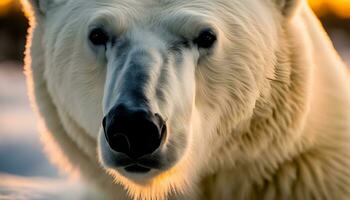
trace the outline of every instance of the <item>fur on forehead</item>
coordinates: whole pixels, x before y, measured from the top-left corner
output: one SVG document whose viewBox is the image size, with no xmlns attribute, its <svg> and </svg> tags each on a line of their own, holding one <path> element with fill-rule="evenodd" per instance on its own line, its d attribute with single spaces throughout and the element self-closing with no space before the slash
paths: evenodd
<svg viewBox="0 0 350 200">
<path fill-rule="evenodd" d="M 49 10 L 58 6 L 70 0 L 22 0 L 23 4 L 32 11 L 38 17 L 45 16 L 45 15 Z M 299 6 L 303 0 L 265 0 L 268 1 L 272 1 L 272 2 L 281 12 L 284 16 L 291 16 L 294 12 Z M 106 3 L 117 2 L 115 3 L 121 4 L 125 3 L 132 4 L 136 6 L 141 3 L 144 7 L 145 6 L 144 4 L 152 3 L 165 4 L 170 4 L 175 2 L 179 3 L 180 0 L 175 1 L 173 0 L 145 0 L 140 2 L 131 0 L 127 1 L 122 1 L 114 0 L 105 0 Z M 202 2 L 202 3 L 198 5 L 203 5 L 203 1 L 198 1 L 194 0 L 189 2 L 193 6 L 195 6 L 198 2 Z M 206 1 L 206 5 L 210 5 L 215 1 Z M 185 5 L 189 1 L 184 1 L 181 4 Z M 83 3 L 87 3 L 87 0 L 86 2 Z"/>
</svg>

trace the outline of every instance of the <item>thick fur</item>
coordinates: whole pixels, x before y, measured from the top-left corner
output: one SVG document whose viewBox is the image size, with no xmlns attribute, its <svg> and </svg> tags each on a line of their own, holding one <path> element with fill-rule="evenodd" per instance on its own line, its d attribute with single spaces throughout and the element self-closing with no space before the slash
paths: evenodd
<svg viewBox="0 0 350 200">
<path fill-rule="evenodd" d="M 26 73 L 32 101 L 44 123 L 43 140 L 51 160 L 72 173 L 77 172 L 92 186 L 86 192 L 93 192 L 105 199 L 199 199 L 203 200 L 230 199 L 347 199 L 350 195 L 350 79 L 348 70 L 337 54 L 324 30 L 304 1 L 262 0 L 201 0 L 185 1 L 149 0 L 145 1 L 121 0 L 71 0 L 49 1 L 41 0 L 23 3 L 33 12 L 26 51 Z M 97 18 L 100 22 L 117 24 L 126 33 L 130 24 L 127 20 L 133 19 L 136 28 L 129 37 L 143 50 L 151 46 L 150 57 L 157 61 L 162 60 L 157 51 L 175 33 L 190 37 L 201 24 L 207 24 L 215 28 L 218 34 L 217 44 L 212 51 L 181 50 L 183 63 L 179 65 L 172 61 L 167 70 L 170 75 L 158 86 L 155 82 L 152 88 L 161 87 L 166 101 L 162 104 L 155 97 L 152 107 L 161 113 L 166 113 L 174 131 L 168 142 L 183 150 L 175 166 L 151 178 L 146 184 L 140 184 L 105 164 L 101 147 L 101 120 L 110 107 L 116 96 L 107 85 L 115 85 L 112 65 L 109 56 L 102 56 L 88 48 L 86 34 L 88 25 Z M 188 145 L 177 145 L 181 139 Z M 156 27 L 152 30 L 143 27 Z"/>
</svg>

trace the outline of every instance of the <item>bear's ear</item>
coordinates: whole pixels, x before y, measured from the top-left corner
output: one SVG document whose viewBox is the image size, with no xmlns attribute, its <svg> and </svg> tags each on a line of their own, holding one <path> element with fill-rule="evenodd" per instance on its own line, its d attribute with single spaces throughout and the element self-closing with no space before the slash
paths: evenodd
<svg viewBox="0 0 350 200">
<path fill-rule="evenodd" d="M 293 14 L 295 11 L 299 6 L 303 0 L 273 0 L 277 5 L 278 9 L 282 12 L 283 15 L 288 17 L 293 15 Z"/>
<path fill-rule="evenodd" d="M 55 7 L 60 4 L 65 2 L 67 0 L 24 0 L 25 2 L 25 3 L 29 4 L 31 8 L 36 16 L 45 16 L 49 10 Z"/>
</svg>

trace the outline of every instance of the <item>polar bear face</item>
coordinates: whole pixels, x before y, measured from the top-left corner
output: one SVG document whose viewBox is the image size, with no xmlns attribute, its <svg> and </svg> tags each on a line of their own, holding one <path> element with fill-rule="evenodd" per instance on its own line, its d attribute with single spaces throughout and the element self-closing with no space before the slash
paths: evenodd
<svg viewBox="0 0 350 200">
<path fill-rule="evenodd" d="M 270 87 L 268 78 L 273 78 L 276 59 L 276 52 L 279 47 L 281 31 L 296 1 L 278 0 L 212 0 L 175 1 L 159 0 L 133 1 L 126 0 L 39 0 L 31 2 L 36 13 L 37 26 L 33 38 L 40 41 L 38 46 L 33 46 L 32 51 L 40 49 L 43 53 L 31 59 L 43 59 L 44 64 L 43 68 L 48 90 L 65 126 L 75 122 L 85 133 L 87 137 L 96 140 L 100 163 L 110 175 L 136 193 L 137 188 L 152 188 L 165 194 L 172 188 L 183 190 L 195 182 L 200 176 L 214 169 L 212 159 L 219 156 L 217 149 L 224 147 L 235 149 L 235 141 L 226 142 L 227 136 L 233 134 L 251 118 L 258 98 L 269 95 Z M 71 135 L 72 139 L 81 144 L 78 138 Z M 232 158 L 220 157 L 221 160 L 235 160 Z"/>
</svg>

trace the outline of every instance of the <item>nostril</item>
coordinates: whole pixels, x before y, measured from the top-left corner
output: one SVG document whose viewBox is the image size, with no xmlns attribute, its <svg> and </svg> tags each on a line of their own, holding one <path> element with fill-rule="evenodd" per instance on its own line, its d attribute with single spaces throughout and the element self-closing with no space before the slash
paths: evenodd
<svg viewBox="0 0 350 200">
<path fill-rule="evenodd" d="M 162 126 L 161 131 L 161 138 L 162 142 L 166 137 L 167 133 L 167 128 L 165 122 Z"/>
<path fill-rule="evenodd" d="M 106 120 L 107 120 L 105 116 L 102 121 L 102 126 L 107 139 L 108 139 L 107 136 L 107 135 L 106 132 L 107 134 L 106 129 L 107 125 L 106 124 Z"/>
<path fill-rule="evenodd" d="M 160 114 L 156 113 L 155 116 L 158 126 L 158 127 L 160 131 L 160 135 L 159 135 L 161 139 L 164 138 L 164 137 L 166 133 L 167 128 L 166 125 L 166 120 L 163 119 Z"/>
<path fill-rule="evenodd" d="M 107 136 L 107 141 L 109 142 L 110 148 L 118 152 L 126 153 L 130 152 L 131 145 L 130 144 L 128 137 L 124 134 L 120 134 L 116 133 L 118 134 L 114 134 Z"/>
</svg>

